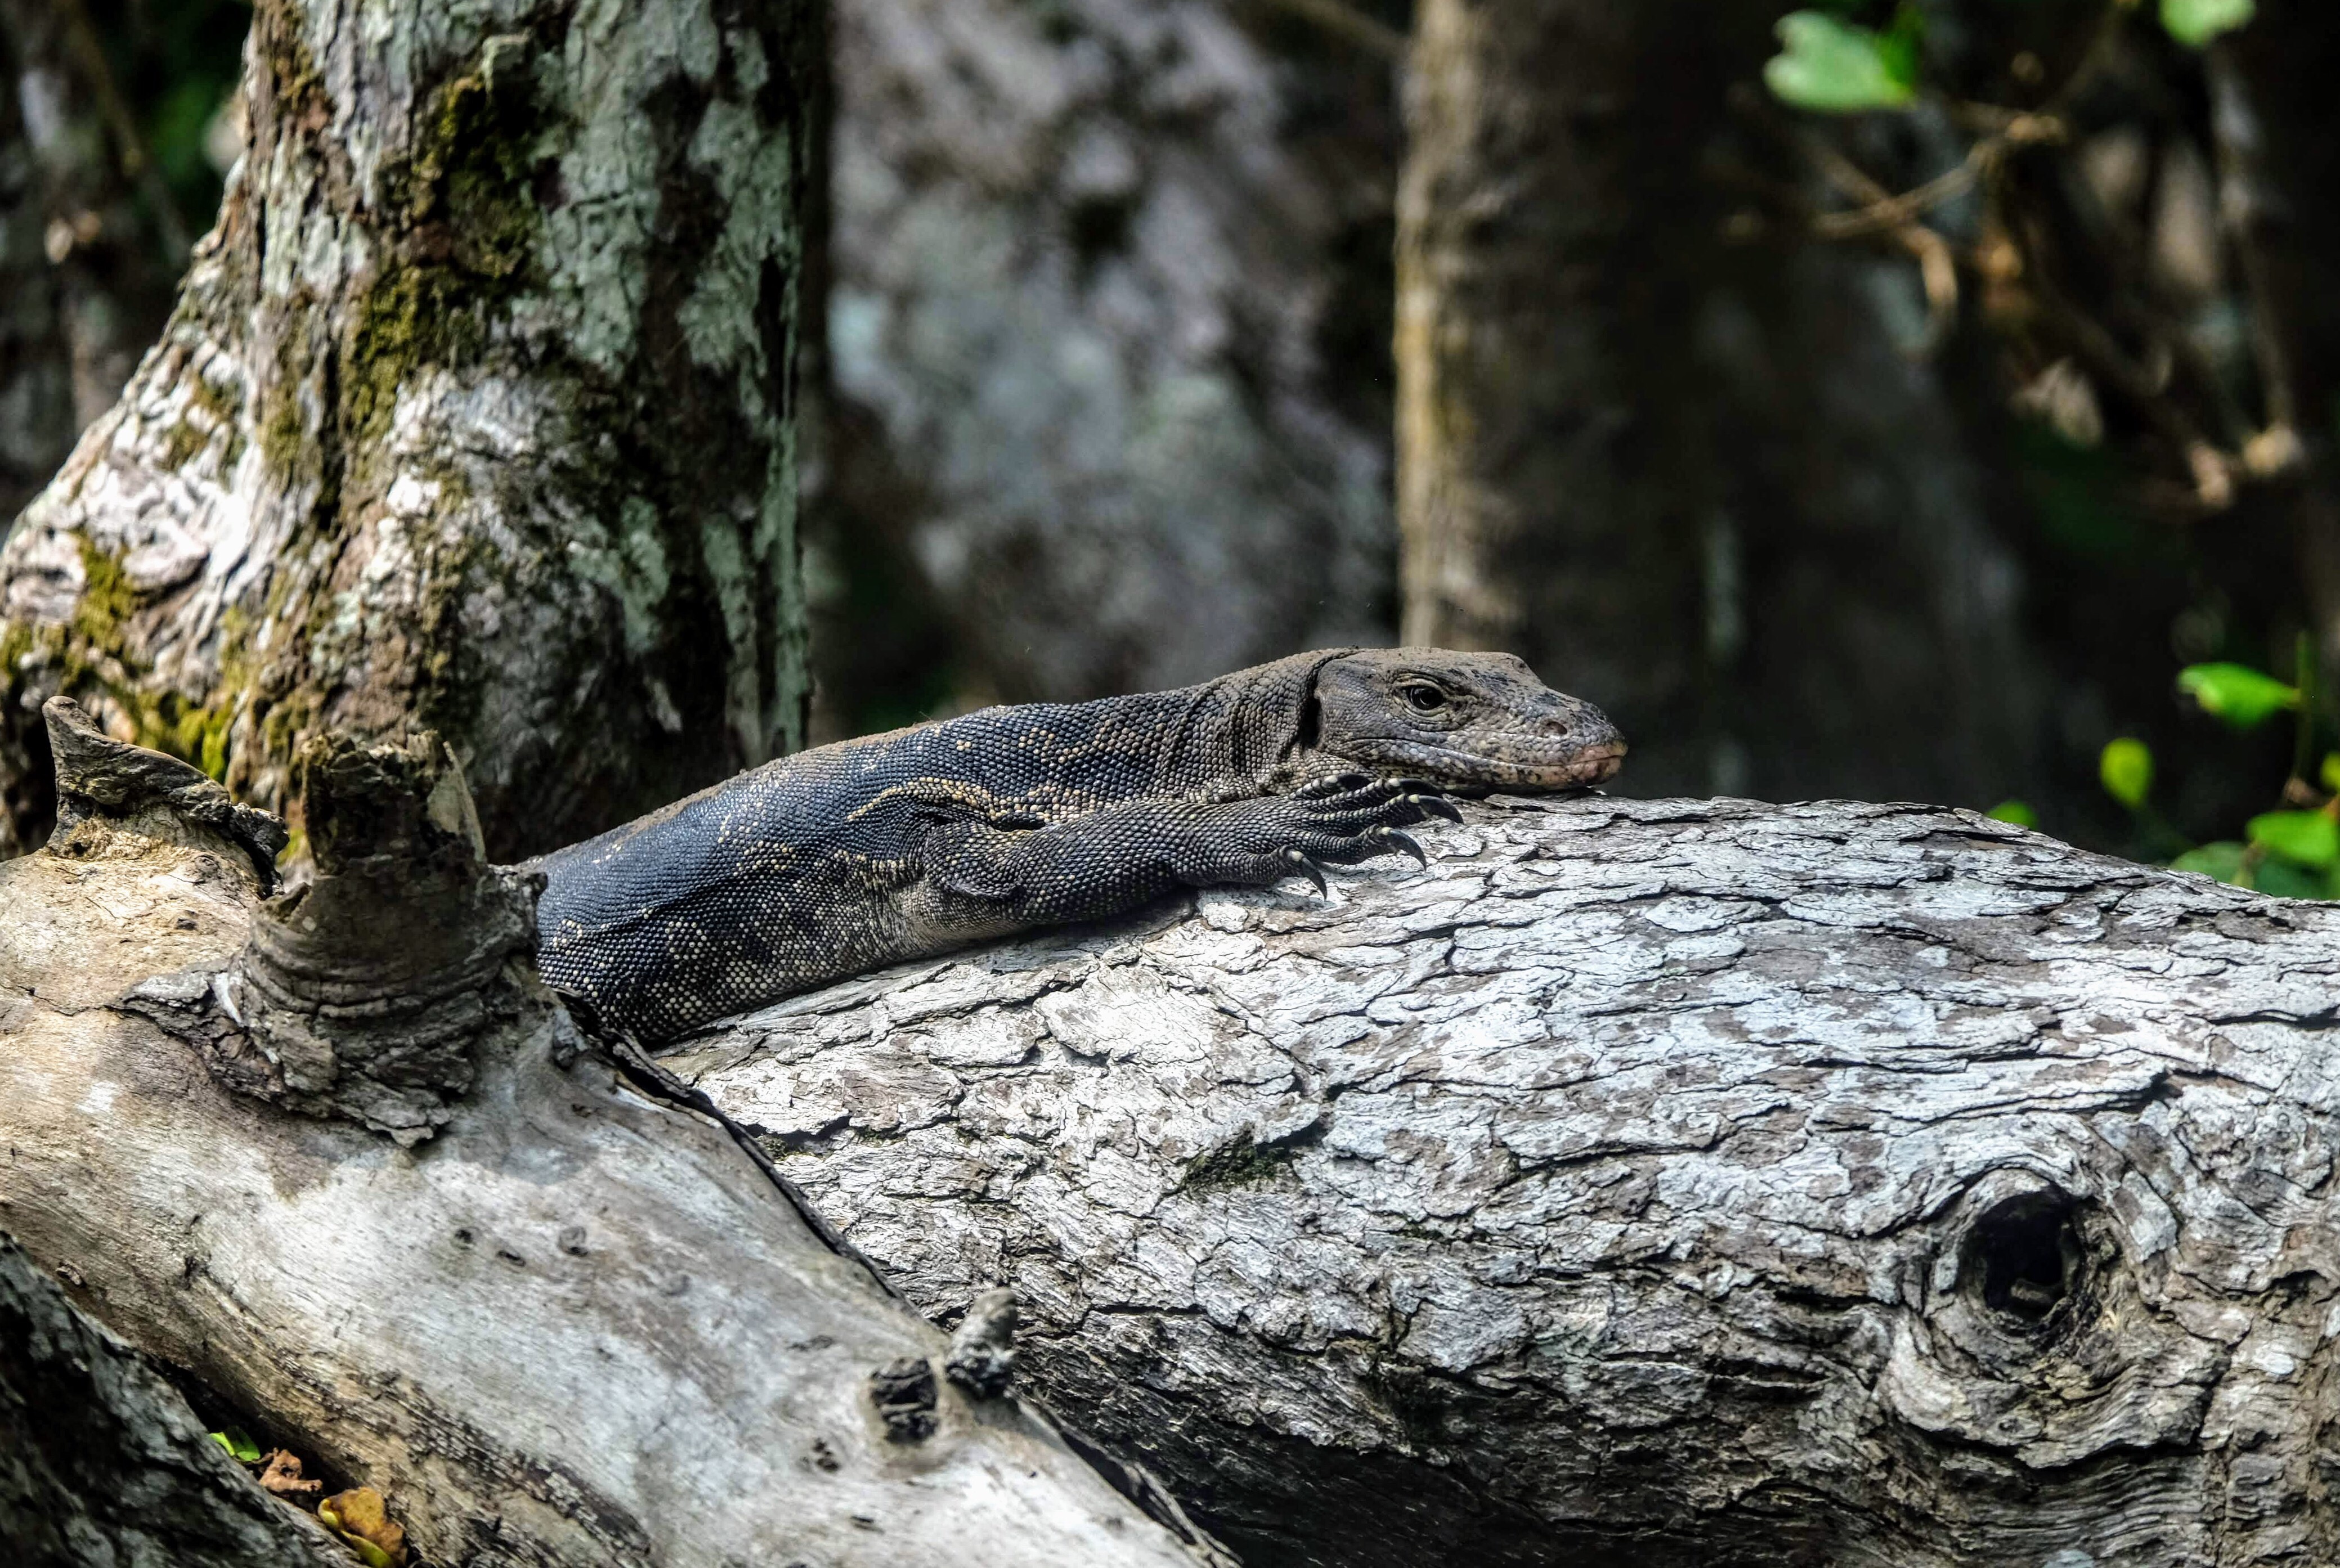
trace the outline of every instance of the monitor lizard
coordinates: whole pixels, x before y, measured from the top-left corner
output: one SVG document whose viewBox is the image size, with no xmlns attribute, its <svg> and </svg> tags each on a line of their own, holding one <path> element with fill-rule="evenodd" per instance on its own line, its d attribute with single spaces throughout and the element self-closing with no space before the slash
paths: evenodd
<svg viewBox="0 0 2340 1568">
<path fill-rule="evenodd" d="M 539 965 L 547 980 L 648 1044 L 838 978 L 1017 931 L 1124 912 L 1181 886 L 1269 883 L 1301 874 L 1325 887 L 1318 866 L 1421 849 L 1401 829 L 1431 814 L 1457 817 L 1446 793 L 1553 790 L 1600 784 L 1615 773 L 1626 748 L 1613 725 L 1593 705 L 1544 686 L 1516 656 L 1423 648 L 1340 648 L 1294 656 L 1178 690 L 1077 703 L 1001 706 L 808 750 L 763 765 L 634 822 L 528 863 L 547 877 L 539 912 Z"/>
</svg>

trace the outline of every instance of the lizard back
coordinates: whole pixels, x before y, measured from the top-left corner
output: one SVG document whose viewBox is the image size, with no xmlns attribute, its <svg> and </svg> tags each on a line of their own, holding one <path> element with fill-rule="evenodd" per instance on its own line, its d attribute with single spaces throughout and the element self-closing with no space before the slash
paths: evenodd
<svg viewBox="0 0 2340 1568">
<path fill-rule="evenodd" d="M 772 762 L 622 826 L 529 863 L 549 878 L 540 907 L 540 968 L 552 984 L 589 996 L 606 1011 L 660 1038 L 778 995 L 917 955 L 923 946 L 896 895 L 920 874 L 918 844 L 937 821 L 1066 823 L 1116 803 L 1264 781 L 1298 740 L 1314 671 L 1350 650 L 1332 649 L 1295 656 L 1178 690 L 1067 704 L 1004 706 L 823 746 Z"/>
</svg>

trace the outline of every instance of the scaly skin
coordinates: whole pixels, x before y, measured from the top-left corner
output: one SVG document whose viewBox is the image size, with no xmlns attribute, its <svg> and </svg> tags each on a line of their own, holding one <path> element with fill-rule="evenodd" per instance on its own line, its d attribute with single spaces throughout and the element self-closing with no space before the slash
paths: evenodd
<svg viewBox="0 0 2340 1568">
<path fill-rule="evenodd" d="M 810 750 L 768 764 L 618 829 L 530 863 L 549 877 L 540 912 L 540 965 L 550 982 L 584 998 L 600 1017 L 653 1042 L 828 981 L 1012 932 L 1124 912 L 1183 885 L 1264 884 L 1298 874 L 1396 851 L 1422 854 L 1402 826 L 1454 810 L 1441 791 L 1544 791 L 1598 784 L 1617 771 L 1625 745 L 1597 708 L 1543 686 L 1517 657 L 1431 649 L 1334 649 L 1295 656 L 1192 687 L 1078 704 L 1001 707 Z"/>
</svg>

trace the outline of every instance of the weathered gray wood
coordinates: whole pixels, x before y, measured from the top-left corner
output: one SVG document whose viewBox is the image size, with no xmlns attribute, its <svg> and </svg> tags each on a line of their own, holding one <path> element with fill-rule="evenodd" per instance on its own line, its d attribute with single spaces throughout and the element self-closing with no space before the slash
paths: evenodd
<svg viewBox="0 0 2340 1568">
<path fill-rule="evenodd" d="M 257 867 L 201 809 L 207 780 L 106 744 L 62 702 L 50 710 L 77 771 L 60 779 L 70 824 L 44 852 L 0 864 L 0 1218 L 39 1264 L 74 1282 L 80 1304 L 143 1350 L 188 1368 L 228 1405 L 331 1473 L 377 1488 L 431 1563 L 702 1568 L 739 1563 L 878 1568 L 1086 1564 L 1195 1568 L 1196 1557 L 1115 1493 L 1032 1408 L 935 1376 L 897 1437 L 871 1398 L 872 1374 L 905 1362 L 942 1370 L 948 1342 L 838 1248 L 719 1123 L 675 1105 L 580 1033 L 528 964 L 528 876 L 480 863 L 478 825 L 443 745 L 306 746 L 296 759 L 318 878 L 254 910 Z"/>
<path fill-rule="evenodd" d="M 1968 814 L 1913 806 L 1587 800 L 1537 808 L 1500 799 L 1433 833 L 1429 871 L 1336 873 L 1331 902 L 1293 893 L 1215 893 L 1142 921 L 911 967 L 791 1001 L 703 1038 L 667 1061 L 750 1125 L 829 1218 L 936 1314 L 1002 1280 L 1023 1292 L 1020 1377 L 1148 1460 L 1253 1563 L 2007 1564 L 2039 1568 L 2329 1563 L 2340 1555 L 2340 1521 L 2327 1494 L 2340 1268 L 2335 1226 L 2340 908 L 2281 902 L 2079 851 Z"/>
</svg>

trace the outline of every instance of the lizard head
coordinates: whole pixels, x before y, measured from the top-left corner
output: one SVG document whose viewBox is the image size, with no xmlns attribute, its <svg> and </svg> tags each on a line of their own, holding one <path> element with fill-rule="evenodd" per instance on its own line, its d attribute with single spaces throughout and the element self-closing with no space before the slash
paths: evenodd
<svg viewBox="0 0 2340 1568">
<path fill-rule="evenodd" d="M 1513 655 L 1425 648 L 1354 650 L 1322 666 L 1315 681 L 1315 748 L 1330 756 L 1383 773 L 1403 772 L 1442 784 L 1516 790 L 1552 790 L 1601 784 L 1616 773 L 1627 750 L 1621 735 L 1598 707 L 1543 685 L 1526 664 Z"/>
</svg>

